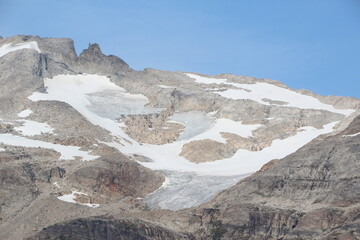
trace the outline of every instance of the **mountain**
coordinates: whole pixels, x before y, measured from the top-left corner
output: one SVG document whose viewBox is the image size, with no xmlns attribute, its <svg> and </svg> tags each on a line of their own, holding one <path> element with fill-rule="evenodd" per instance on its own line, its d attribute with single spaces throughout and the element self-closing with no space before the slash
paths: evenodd
<svg viewBox="0 0 360 240">
<path fill-rule="evenodd" d="M 133 70 L 120 57 L 103 55 L 98 44 L 92 44 L 77 57 L 72 39 L 44 38 L 33 36 L 15 36 L 0 40 L 0 222 L 0 239 L 359 239 L 359 163 L 360 99 L 332 96 L 321 96 L 309 91 L 292 89 L 277 81 L 227 74 L 211 76 L 195 73 L 162 71 L 153 69 Z"/>
</svg>

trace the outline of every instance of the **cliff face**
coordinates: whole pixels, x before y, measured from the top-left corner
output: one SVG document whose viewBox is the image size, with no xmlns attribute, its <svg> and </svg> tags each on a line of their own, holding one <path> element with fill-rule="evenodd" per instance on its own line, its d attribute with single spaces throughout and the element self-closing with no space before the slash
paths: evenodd
<svg viewBox="0 0 360 240">
<path fill-rule="evenodd" d="M 57 239 L 83 239 L 94 240 L 98 239 L 115 240 L 170 240 L 168 239 L 177 240 L 190 240 L 195 239 L 188 235 L 183 235 L 167 230 L 155 225 L 138 220 L 132 220 L 110 219 L 106 217 L 95 217 L 97 218 L 79 219 L 64 223 L 53 225 L 41 231 L 40 233 L 33 237 L 26 238 L 26 240 Z"/>
</svg>

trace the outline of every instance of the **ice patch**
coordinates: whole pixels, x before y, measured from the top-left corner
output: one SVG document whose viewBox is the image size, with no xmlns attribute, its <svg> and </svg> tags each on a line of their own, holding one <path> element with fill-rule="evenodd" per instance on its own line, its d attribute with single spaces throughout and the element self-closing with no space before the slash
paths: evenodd
<svg viewBox="0 0 360 240">
<path fill-rule="evenodd" d="M 40 123 L 35 121 L 27 120 L 21 120 L 20 123 L 21 121 L 23 125 L 19 127 L 15 127 L 14 129 L 22 134 L 22 135 L 27 136 L 32 136 L 39 135 L 47 133 L 52 133 L 54 129 L 50 127 L 47 123 Z"/>
<path fill-rule="evenodd" d="M 184 132 L 181 133 L 178 139 L 178 140 L 182 140 L 189 139 L 204 132 L 210 128 L 214 124 L 214 120 L 213 118 L 206 115 L 206 113 L 198 111 L 191 111 L 187 112 L 181 113 L 176 113 L 171 116 L 171 122 L 180 123 L 184 125 L 185 127 Z"/>
<path fill-rule="evenodd" d="M 208 130 L 190 139 L 191 141 L 208 139 L 216 141 L 223 143 L 226 143 L 226 139 L 224 139 L 221 135 L 222 132 L 227 133 L 233 133 L 242 137 L 243 137 L 247 138 L 252 136 L 252 132 L 262 126 L 261 124 L 245 125 L 244 123 L 243 125 L 241 121 L 234 121 L 229 119 L 223 118 L 218 118 L 220 119 L 216 119 L 215 123 L 212 128 L 206 129 Z"/>
<path fill-rule="evenodd" d="M 81 192 L 76 191 L 72 191 L 72 193 L 70 194 L 65 195 L 57 197 L 59 200 L 71 203 L 76 203 L 82 205 L 83 205 L 94 208 L 101 206 L 99 204 L 85 203 L 80 203 L 75 201 L 77 195 L 83 195 L 88 196 L 88 194 Z"/>
<path fill-rule="evenodd" d="M 187 140 L 184 144 L 192 141 L 209 139 L 223 143 L 226 143 L 226 139 L 224 139 L 221 135 L 222 132 L 233 133 L 246 138 L 252 136 L 252 132 L 261 126 L 263 126 L 259 124 L 249 125 L 242 124 L 242 122 L 223 118 L 217 119 L 212 117 L 216 112 L 208 114 L 198 111 L 191 111 L 183 113 L 175 113 L 171 118 L 171 122 L 182 123 L 185 127 L 184 133 L 181 133 L 178 139 L 180 141 Z"/>
<path fill-rule="evenodd" d="M 91 104 L 88 107 L 88 109 L 100 116 L 106 118 L 112 119 L 114 120 L 128 115 L 132 115 L 149 114 L 159 112 L 159 109 L 153 108 L 148 108 L 144 106 L 149 102 L 147 98 L 143 95 L 139 94 L 130 94 L 125 92 L 125 90 L 121 89 L 122 91 L 118 89 L 108 89 L 100 92 L 88 94 L 87 98 Z"/>
<path fill-rule="evenodd" d="M 29 109 L 25 109 L 27 110 L 24 110 L 16 115 L 19 116 L 17 117 L 24 118 L 29 117 L 33 112 L 33 111 Z"/>
<path fill-rule="evenodd" d="M 91 155 L 90 156 L 88 152 L 80 150 L 80 147 L 72 146 L 66 146 L 58 144 L 55 144 L 38 140 L 35 140 L 23 137 L 10 134 L 0 134 L 0 142 L 6 144 L 6 145 L 26 147 L 31 147 L 36 148 L 38 147 L 48 149 L 52 149 L 60 153 L 61 155 L 59 159 L 66 160 L 73 160 L 77 157 L 81 157 L 83 161 L 88 161 L 93 160 L 99 157 L 100 156 Z"/>
<path fill-rule="evenodd" d="M 174 172 L 166 171 L 162 173 L 166 176 L 167 182 L 161 187 L 153 193 L 146 196 L 144 200 L 150 209 L 163 209 L 178 210 L 198 206 L 211 200 L 219 192 L 237 183 L 241 179 L 248 175 L 238 176 L 201 176 L 193 173 L 185 172 Z"/>
<path fill-rule="evenodd" d="M 1 57 L 11 52 L 16 51 L 22 49 L 33 49 L 40 53 L 42 53 L 41 52 L 36 41 L 30 41 L 32 42 L 28 42 L 13 44 L 14 43 L 4 44 L 4 45 L 0 47 L 0 57 Z"/>
</svg>

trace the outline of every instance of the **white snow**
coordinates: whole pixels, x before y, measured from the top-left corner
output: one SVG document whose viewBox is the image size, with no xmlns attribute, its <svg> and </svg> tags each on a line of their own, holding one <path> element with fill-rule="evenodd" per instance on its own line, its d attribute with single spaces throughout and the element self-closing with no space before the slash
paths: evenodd
<svg viewBox="0 0 360 240">
<path fill-rule="evenodd" d="M 58 182 L 54 182 L 53 185 L 58 188 L 60 188 L 60 184 L 59 186 Z"/>
<path fill-rule="evenodd" d="M 360 135 L 360 132 L 357 133 L 349 135 L 343 135 L 343 137 L 354 137 Z"/>
<path fill-rule="evenodd" d="M 22 135 L 27 136 L 32 136 L 39 135 L 47 133 L 52 133 L 54 129 L 50 127 L 47 123 L 40 123 L 35 121 L 27 120 L 22 120 L 19 122 L 22 122 L 22 126 L 18 127 L 15 127 L 14 129 L 22 134 Z"/>
<path fill-rule="evenodd" d="M 209 84 L 215 83 L 216 84 L 225 84 L 239 89 L 229 89 L 225 91 L 220 91 L 214 92 L 221 96 L 232 99 L 236 100 L 241 99 L 245 99 L 252 100 L 264 105 L 270 105 L 272 104 L 262 99 L 268 99 L 276 101 L 281 101 L 287 103 L 285 106 L 288 107 L 294 107 L 302 109 L 313 109 L 324 110 L 345 115 L 349 115 L 355 111 L 354 109 L 338 109 L 331 105 L 322 103 L 317 99 L 311 96 L 301 94 L 282 87 L 267 83 L 259 82 L 254 83 L 256 84 L 245 84 L 235 83 L 231 82 L 226 79 L 220 79 L 204 77 L 193 74 L 185 74 L 195 80 L 195 82 Z M 278 104 L 273 103 L 274 106 Z"/>
<path fill-rule="evenodd" d="M 228 132 L 237 134 L 244 137 L 251 137 L 253 131 L 262 125 L 247 125 L 227 119 L 214 119 L 213 115 L 217 113 L 207 114 L 205 118 L 211 119 L 211 124 L 200 130 L 194 127 L 198 117 L 191 112 L 193 118 L 186 122 L 181 119 L 182 113 L 173 119 L 184 124 L 189 130 L 187 136 L 172 143 L 161 145 L 141 144 L 130 138 L 122 129 L 125 125 L 115 119 L 111 111 L 117 111 L 115 115 L 128 114 L 129 112 L 126 108 L 122 108 L 118 111 L 111 106 L 110 113 L 103 113 L 94 109 L 93 96 L 101 97 L 103 103 L 115 101 L 114 95 L 129 95 L 142 104 L 134 105 L 142 111 L 146 99 L 145 96 L 126 93 L 124 89 L 113 84 L 107 77 L 94 75 L 61 75 L 44 81 L 47 93 L 35 93 L 28 98 L 34 101 L 43 100 L 55 100 L 68 103 L 92 123 L 109 131 L 114 137 L 113 141 L 105 144 L 115 147 L 125 154 L 130 155 L 139 154 L 152 160 L 148 162 L 139 162 L 150 169 L 176 172 L 175 176 L 182 173 L 189 177 L 189 173 L 204 176 L 208 176 L 200 179 L 193 177 L 194 181 L 190 180 L 192 189 L 186 190 L 189 200 L 196 194 L 196 186 L 210 187 L 209 191 L 204 191 L 189 205 L 201 203 L 205 199 L 235 182 L 239 175 L 252 173 L 258 170 L 266 163 L 271 160 L 285 157 L 298 149 L 318 136 L 332 131 L 337 122 L 327 124 L 321 129 L 310 127 L 302 127 L 294 136 L 281 140 L 274 140 L 271 146 L 255 152 L 244 150 L 238 150 L 233 157 L 208 163 L 193 163 L 180 156 L 183 145 L 195 140 L 212 139 L 223 143 L 227 141 L 221 136 L 221 132 Z M 170 174 L 170 177 L 161 189 L 159 198 L 155 197 L 161 201 L 168 197 L 167 206 L 171 205 L 171 200 L 168 193 L 179 189 L 183 189 L 188 185 L 184 179 L 183 186 L 176 185 Z M 224 185 L 213 182 L 207 182 L 210 176 L 233 176 L 226 180 Z M 208 81 L 198 77 L 197 81 L 212 83 L 224 83 L 225 79 Z M 188 203 L 176 202 L 176 209 L 186 207 Z M 64 199 L 75 201 L 72 194 Z M 103 104 L 100 108 L 106 108 L 107 104 Z M 108 100 L 106 92 L 111 95 Z M 289 103 L 293 100 L 288 96 Z M 196 181 L 201 181 L 200 186 Z M 254 93 L 259 89 L 253 89 Z M 261 104 L 269 104 L 267 101 Z M 179 194 L 184 191 L 179 190 Z M 257 86 L 255 84 L 249 87 Z"/>
<path fill-rule="evenodd" d="M 114 91 L 124 92 L 124 90 L 109 81 L 109 79 L 103 76 L 91 75 L 62 75 L 49 79 L 45 79 L 45 84 L 48 94 L 42 93 L 35 93 L 29 97 L 32 100 L 56 100 L 66 102 L 72 106 L 91 122 L 96 125 L 98 125 L 111 132 L 121 143 L 115 140 L 106 144 L 118 148 L 122 153 L 130 155 L 137 154 L 150 158 L 153 162 L 141 162 L 141 164 L 155 170 L 164 170 L 193 172 L 205 175 L 237 175 L 250 173 L 259 170 L 264 164 L 273 159 L 282 158 L 295 151 L 319 135 L 331 132 L 335 123 L 325 125 L 323 129 L 318 129 L 311 127 L 304 127 L 294 136 L 281 140 L 277 140 L 273 141 L 272 145 L 259 151 L 255 152 L 244 150 L 238 150 L 233 157 L 209 163 L 193 163 L 179 156 L 183 146 L 185 144 L 195 140 L 210 139 L 221 142 L 225 142 L 220 133 L 225 132 L 234 133 L 244 137 L 250 137 L 253 130 L 257 129 L 261 125 L 247 125 L 227 119 L 217 119 L 211 127 L 195 136 L 182 140 L 167 144 L 161 145 L 141 144 L 130 138 L 121 128 L 124 124 L 98 115 L 88 109 L 89 105 L 88 94 L 100 92 L 107 89 Z M 125 138 L 127 141 L 120 140 Z"/>
<path fill-rule="evenodd" d="M 184 158 L 179 156 L 183 145 L 184 141 L 161 145 L 140 144 L 134 143 L 130 145 L 123 146 L 116 143 L 108 143 L 108 145 L 118 148 L 121 151 L 126 154 L 140 154 L 153 160 L 153 162 L 141 162 L 141 164 L 155 170 L 165 170 L 189 172 L 193 172 L 204 175 L 213 175 L 226 176 L 252 173 L 260 169 L 263 165 L 271 160 L 282 158 L 292 153 L 319 135 L 331 132 L 333 128 L 338 122 L 334 122 L 324 126 L 323 129 L 318 129 L 311 127 L 304 127 L 294 136 L 281 140 L 274 140 L 271 146 L 255 152 L 240 149 L 230 158 L 225 159 L 213 162 L 203 163 L 198 164 L 190 162 Z"/>
<path fill-rule="evenodd" d="M 38 147 L 48 149 L 52 149 L 60 153 L 61 155 L 59 159 L 66 160 L 72 160 L 76 158 L 74 157 L 81 157 L 83 161 L 87 161 L 96 159 L 98 156 L 88 154 L 88 152 L 80 150 L 80 147 L 74 146 L 66 146 L 58 144 L 55 144 L 38 140 L 35 140 L 23 137 L 10 134 L 0 134 L 0 142 L 5 144 L 8 145 L 14 146 L 31 147 L 37 148 Z"/>
<path fill-rule="evenodd" d="M 140 94 L 132 94 L 126 93 L 124 89 L 111 82 L 106 76 L 90 75 L 58 75 L 51 79 L 44 79 L 44 84 L 47 89 L 47 93 L 42 93 L 36 92 L 27 98 L 33 101 L 46 100 L 56 100 L 68 103 L 70 105 L 80 113 L 93 124 L 101 127 L 112 133 L 115 137 L 119 137 L 124 139 L 131 140 L 121 129 L 122 123 L 115 122 L 112 119 L 100 116 L 94 111 L 90 111 L 91 103 L 89 100 L 89 94 L 101 93 L 107 90 L 115 94 L 114 91 L 119 95 L 143 102 L 148 99 L 146 97 Z M 124 115 L 129 113 L 124 107 Z M 106 107 L 106 103 L 102 107 Z"/>
<path fill-rule="evenodd" d="M 167 89 L 176 88 L 174 86 L 160 85 L 156 85 L 161 88 Z"/>
<path fill-rule="evenodd" d="M 30 109 L 27 109 L 25 110 L 24 110 L 16 115 L 19 116 L 17 117 L 24 118 L 28 117 L 34 112 Z"/>
<path fill-rule="evenodd" d="M 83 203 L 76 202 L 75 200 L 78 194 L 79 195 L 83 195 L 87 196 L 88 194 L 81 192 L 76 191 L 72 191 L 72 193 L 70 194 L 65 195 L 61 196 L 58 197 L 59 200 L 71 203 L 76 203 L 82 205 L 83 205 L 94 208 L 101 206 L 99 204 Z"/>
<path fill-rule="evenodd" d="M 227 79 L 221 79 L 213 78 L 203 77 L 195 74 L 187 73 L 186 74 L 187 76 L 196 80 L 194 81 L 201 84 L 225 84 L 227 83 Z"/>
<path fill-rule="evenodd" d="M 0 147 L 0 152 L 3 151 L 5 151 L 5 149 Z"/>
<path fill-rule="evenodd" d="M 1 57 L 11 52 L 16 51 L 22 49 L 33 49 L 41 53 L 41 52 L 36 41 L 29 41 L 31 42 L 27 42 L 14 44 L 13 43 L 5 44 L 4 45 L 0 47 L 0 57 Z"/>
</svg>

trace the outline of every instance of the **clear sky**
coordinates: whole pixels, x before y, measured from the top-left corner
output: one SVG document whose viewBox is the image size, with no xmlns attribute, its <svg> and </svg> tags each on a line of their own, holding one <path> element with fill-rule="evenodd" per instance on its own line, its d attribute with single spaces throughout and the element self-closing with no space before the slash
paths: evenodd
<svg viewBox="0 0 360 240">
<path fill-rule="evenodd" d="M 139 70 L 149 67 L 164 70 L 176 70 L 202 73 L 211 75 L 227 73 L 279 80 L 291 87 L 308 89 L 323 95 L 338 95 L 360 97 L 360 0 L 192 0 L 97 0 L 0 0 L 0 35 L 6 37 L 18 34 L 38 35 L 42 37 L 69 37 L 74 39 L 78 54 L 90 43 L 99 43 L 104 53 L 116 55 L 122 58 L 133 68 Z"/>
</svg>

